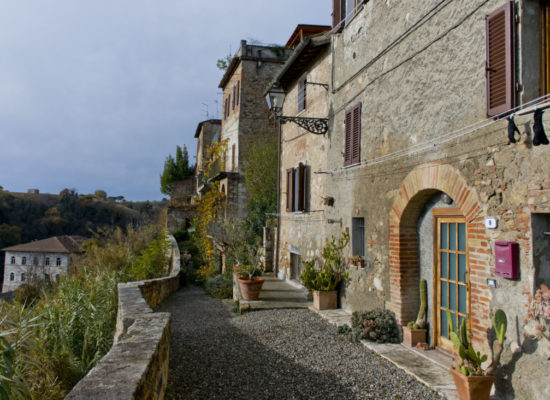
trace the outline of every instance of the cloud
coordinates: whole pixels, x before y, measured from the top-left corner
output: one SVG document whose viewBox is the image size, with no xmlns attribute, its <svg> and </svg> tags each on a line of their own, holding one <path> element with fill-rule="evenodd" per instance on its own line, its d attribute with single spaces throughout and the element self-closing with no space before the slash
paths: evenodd
<svg viewBox="0 0 550 400">
<path fill-rule="evenodd" d="M 176 146 L 186 144 L 192 157 L 196 146 L 193 136 L 197 123 L 206 118 L 202 103 L 206 103 L 211 117 L 215 116 L 221 73 L 215 66 L 217 59 L 237 50 L 241 39 L 252 38 L 263 42 L 284 44 L 298 23 L 329 24 L 331 2 L 325 0 L 233 1 L 192 2 L 185 0 L 102 0 L 86 1 L 54 0 L 35 2 L 3 0 L 0 6 L 0 184 L 7 190 L 22 191 L 34 186 L 45 192 L 56 193 L 66 187 L 73 187 L 83 194 L 102 188 L 110 194 L 137 200 L 160 199 L 159 178 L 165 157 L 170 153 L 174 154 Z"/>
</svg>

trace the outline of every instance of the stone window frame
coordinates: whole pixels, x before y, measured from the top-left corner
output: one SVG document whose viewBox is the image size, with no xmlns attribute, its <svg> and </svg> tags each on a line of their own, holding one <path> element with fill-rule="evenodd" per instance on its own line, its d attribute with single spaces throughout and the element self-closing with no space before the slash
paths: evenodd
<svg viewBox="0 0 550 400">
<path fill-rule="evenodd" d="M 49 257 L 45 257 L 45 265 L 48 266 L 50 265 L 50 259 Z"/>
<path fill-rule="evenodd" d="M 15 280 L 15 276 L 14 272 L 11 272 L 9 278 L 10 281 L 14 281 Z"/>
<path fill-rule="evenodd" d="M 15 256 L 11 256 L 10 260 L 10 264 L 13 265 L 16 263 L 16 259 Z"/>
<path fill-rule="evenodd" d="M 27 259 L 26 255 L 25 257 L 24 255 L 21 260 L 21 264 L 24 265 L 26 265 Z"/>
<path fill-rule="evenodd" d="M 352 256 L 359 255 L 363 260 L 366 256 L 365 235 L 365 217 L 352 217 L 352 235 L 351 239 L 352 251 Z"/>
</svg>

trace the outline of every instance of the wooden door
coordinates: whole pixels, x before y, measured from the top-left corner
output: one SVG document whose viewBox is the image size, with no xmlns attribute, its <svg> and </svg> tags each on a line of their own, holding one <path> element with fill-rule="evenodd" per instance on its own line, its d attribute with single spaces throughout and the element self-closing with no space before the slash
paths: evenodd
<svg viewBox="0 0 550 400">
<path fill-rule="evenodd" d="M 466 224 L 465 217 L 458 215 L 460 211 L 456 209 L 437 209 L 432 211 L 434 216 L 434 253 L 434 314 L 435 328 L 434 332 L 435 344 L 452 352 L 453 346 L 449 338 L 449 323 L 446 312 L 450 311 L 453 324 L 456 329 L 463 319 L 469 319 L 470 301 L 470 292 Z"/>
</svg>

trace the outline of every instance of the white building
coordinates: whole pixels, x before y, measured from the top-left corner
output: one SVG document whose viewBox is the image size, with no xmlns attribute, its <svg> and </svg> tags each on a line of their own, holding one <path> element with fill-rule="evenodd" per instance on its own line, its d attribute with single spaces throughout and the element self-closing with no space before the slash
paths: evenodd
<svg viewBox="0 0 550 400">
<path fill-rule="evenodd" d="M 81 253 L 80 246 L 85 238 L 78 236 L 56 236 L 50 238 L 17 245 L 2 249 L 5 253 L 5 263 L 2 293 L 13 291 L 33 276 L 39 279 L 57 279 L 59 275 L 66 272 L 71 260 L 71 254 Z"/>
</svg>

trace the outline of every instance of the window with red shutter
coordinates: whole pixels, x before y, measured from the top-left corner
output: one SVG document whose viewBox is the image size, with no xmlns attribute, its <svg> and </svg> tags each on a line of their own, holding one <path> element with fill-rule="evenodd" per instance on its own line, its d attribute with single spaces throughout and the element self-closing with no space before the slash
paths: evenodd
<svg viewBox="0 0 550 400">
<path fill-rule="evenodd" d="M 347 111 L 345 117 L 345 128 L 344 161 L 344 165 L 346 166 L 360 163 L 361 131 L 361 103 L 359 103 L 350 110 Z"/>
<path fill-rule="evenodd" d="M 306 109 L 306 101 L 307 96 L 306 89 L 306 84 L 307 78 L 306 78 L 299 80 L 298 97 L 298 113 Z"/>
<path fill-rule="evenodd" d="M 511 109 L 515 106 L 515 82 L 514 35 L 514 22 L 513 18 L 514 10 L 514 6 L 513 2 L 507 2 L 506 4 L 487 16 L 486 17 L 486 81 L 487 103 L 487 115 L 490 116 L 501 114 Z"/>
</svg>

